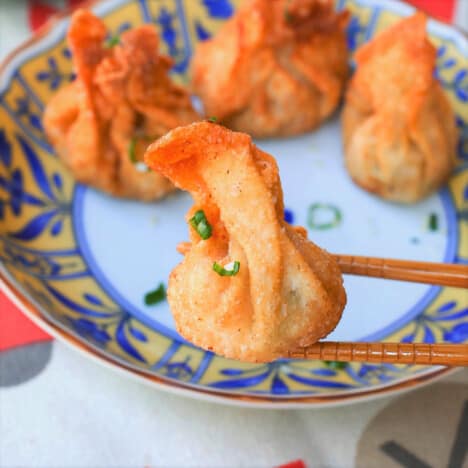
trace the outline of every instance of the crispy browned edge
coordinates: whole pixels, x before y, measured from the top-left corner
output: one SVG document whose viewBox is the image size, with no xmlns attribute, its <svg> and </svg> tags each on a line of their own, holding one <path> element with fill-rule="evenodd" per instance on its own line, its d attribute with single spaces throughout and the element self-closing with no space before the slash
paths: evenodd
<svg viewBox="0 0 468 468">
<path fill-rule="evenodd" d="M 426 382 L 450 372 L 450 368 L 444 368 L 392 385 L 378 389 L 364 391 L 347 395 L 303 397 L 283 398 L 277 399 L 259 396 L 251 396 L 228 394 L 211 390 L 203 390 L 190 386 L 159 378 L 152 374 L 137 370 L 131 366 L 127 366 L 109 357 L 77 339 L 70 333 L 58 327 L 41 314 L 39 310 L 22 294 L 18 291 L 12 283 L 0 271 L 0 278 L 9 290 L 22 305 L 26 309 L 40 321 L 44 322 L 55 331 L 60 338 L 87 353 L 104 362 L 137 375 L 147 380 L 162 385 L 187 390 L 192 392 L 216 396 L 225 400 L 234 400 L 254 404 L 258 402 L 276 403 L 280 405 L 284 403 L 294 403 L 301 404 L 308 403 L 315 404 L 359 400 L 367 396 L 384 395 L 395 390 L 408 389 L 422 385 Z M 70 15 L 74 9 L 69 8 L 64 11 L 54 15 L 27 40 L 8 54 L 0 65 L 1 74 L 16 55 L 41 39 L 52 29 L 58 21 Z M 101 0 L 89 0 L 80 5 L 79 8 L 89 8 L 99 3 Z M 468 33 L 462 29 L 447 22 L 435 20 L 450 26 L 468 38 Z"/>
</svg>

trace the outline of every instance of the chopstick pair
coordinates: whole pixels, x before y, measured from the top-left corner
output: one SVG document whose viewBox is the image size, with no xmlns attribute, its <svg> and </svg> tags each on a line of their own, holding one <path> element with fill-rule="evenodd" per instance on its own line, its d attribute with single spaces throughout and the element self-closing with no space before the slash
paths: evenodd
<svg viewBox="0 0 468 468">
<path fill-rule="evenodd" d="M 468 344 L 449 344 L 439 343 L 435 344 L 415 343 L 387 343 L 383 342 L 371 343 L 347 342 L 320 342 L 305 348 L 301 348 L 289 354 L 289 358 L 296 359 L 314 359 L 318 360 L 347 362 L 356 361 L 363 362 L 426 365 L 462 366 L 468 366 Z M 468 298 L 468 265 L 459 265 L 388 259 L 345 255 L 334 255 L 343 274 L 347 274 L 423 283 L 453 287 L 466 288 Z"/>
</svg>

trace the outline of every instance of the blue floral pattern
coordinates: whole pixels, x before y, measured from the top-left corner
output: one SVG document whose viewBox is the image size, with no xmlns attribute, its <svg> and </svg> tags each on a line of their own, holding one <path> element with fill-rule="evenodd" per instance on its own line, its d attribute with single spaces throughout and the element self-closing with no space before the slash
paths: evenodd
<svg viewBox="0 0 468 468">
<path fill-rule="evenodd" d="M 64 220 L 70 213 L 70 202 L 63 198 L 61 176 L 56 173 L 50 179 L 44 169 L 40 159 L 26 138 L 17 133 L 16 138 L 28 163 L 32 174 L 38 187 L 42 192 L 40 196 L 29 193 L 24 190 L 22 173 L 17 169 L 10 168 L 11 158 L 7 155 L 10 147 L 0 129 L 0 145 L 3 137 L 4 156 L 2 162 L 8 162 L 5 166 L 11 176 L 7 178 L 0 176 L 0 188 L 10 196 L 2 201 L 0 215 L 4 214 L 4 205 L 9 205 L 13 214 L 19 217 L 23 203 L 41 208 L 40 212 L 26 223 L 21 229 L 8 232 L 9 237 L 25 242 L 33 240 L 46 231 L 55 236 L 60 234 Z"/>
<path fill-rule="evenodd" d="M 16 98 L 16 108 L 14 112 L 18 118 L 26 120 L 26 124 L 32 127 L 37 131 L 42 132 L 43 130 L 41 120 L 38 114 L 31 110 L 31 101 L 28 95 L 20 98 Z"/>
<path fill-rule="evenodd" d="M 189 365 L 190 359 L 190 355 L 183 361 L 176 361 L 163 365 L 159 370 L 161 374 L 168 378 L 184 381 L 189 381 L 193 376 L 194 372 L 193 368 Z"/>
<path fill-rule="evenodd" d="M 45 206 L 45 202 L 41 199 L 32 194 L 26 192 L 24 189 L 22 172 L 17 168 L 12 168 L 12 147 L 7 138 L 4 130 L 0 128 L 0 163 L 4 169 L 3 175 L 0 174 L 0 194 L 3 194 L 0 199 L 0 220 L 4 219 L 6 213 L 6 209 L 9 208 L 14 216 L 19 217 L 22 212 L 22 208 L 24 204 L 40 207 Z M 25 140 L 21 139 L 22 143 Z"/>
<path fill-rule="evenodd" d="M 170 14 L 168 10 L 164 7 L 162 7 L 158 15 L 155 19 L 156 24 L 160 26 L 161 30 L 161 36 L 168 48 L 168 52 L 176 62 L 175 69 L 176 72 L 182 72 L 186 69 L 180 66 L 180 61 L 184 56 L 184 49 L 180 50 L 177 46 L 178 33 L 175 27 L 174 23 L 177 19 L 174 15 Z"/>
<path fill-rule="evenodd" d="M 247 369 L 227 368 L 220 371 L 220 375 L 222 379 L 209 383 L 210 387 L 217 389 L 229 390 L 250 388 L 253 393 L 260 394 L 286 395 L 297 394 L 297 391 L 291 392 L 289 384 L 293 382 L 307 386 L 314 390 L 307 390 L 306 393 L 318 393 L 324 390 L 339 390 L 357 388 L 359 385 L 352 383 L 345 383 L 332 377 L 338 377 L 341 371 L 337 371 L 330 369 L 323 363 L 324 368 L 310 368 L 307 362 L 304 363 L 285 360 L 279 360 L 275 362 L 252 367 Z M 265 382 L 269 382 L 268 389 L 256 390 L 255 387 Z"/>
<path fill-rule="evenodd" d="M 401 342 L 415 342 L 434 343 L 436 330 L 440 331 L 445 341 L 457 343 L 463 342 L 468 340 L 468 307 L 459 305 L 454 300 L 444 304 L 437 309 L 435 313 L 423 312 L 414 322 L 413 329 L 410 334 L 406 335 Z"/>
<path fill-rule="evenodd" d="M 358 17 L 352 16 L 348 24 L 347 31 L 347 41 L 348 47 L 350 51 L 355 51 L 359 45 L 363 43 L 367 29 L 366 25 L 362 25 Z"/>
<path fill-rule="evenodd" d="M 232 16 L 234 10 L 233 6 L 229 0 L 201 0 L 201 1 L 207 12 L 210 17 L 217 19 L 227 19 Z"/>
<path fill-rule="evenodd" d="M 468 102 L 468 66 L 463 68 L 456 67 L 457 61 L 452 57 L 447 56 L 447 50 L 448 52 L 447 44 L 442 44 L 437 51 L 437 66 L 435 72 L 435 76 L 445 88 L 453 90 L 456 97 L 463 102 Z M 456 70 L 452 79 L 448 80 L 443 76 L 442 71 L 450 70 L 452 69 Z"/>
<path fill-rule="evenodd" d="M 60 71 L 58 67 L 57 61 L 54 56 L 49 56 L 46 61 L 45 68 L 41 71 L 37 73 L 36 77 L 38 81 L 47 84 L 50 90 L 54 91 L 58 89 L 64 82 L 72 82 L 75 76 L 73 72 L 64 72 Z M 70 58 L 70 53 L 68 49 L 64 49 L 62 52 L 66 58 Z"/>
</svg>

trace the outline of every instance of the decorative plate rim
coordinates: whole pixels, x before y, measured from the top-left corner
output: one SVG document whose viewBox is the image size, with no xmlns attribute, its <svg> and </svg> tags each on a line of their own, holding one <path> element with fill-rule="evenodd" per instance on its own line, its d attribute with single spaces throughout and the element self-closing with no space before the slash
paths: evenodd
<svg viewBox="0 0 468 468">
<path fill-rule="evenodd" d="M 233 406 L 266 409 L 314 409 L 343 406 L 353 403 L 369 401 L 387 396 L 395 396 L 429 384 L 460 370 L 456 368 L 444 367 L 430 368 L 426 371 L 409 377 L 398 382 L 344 395 L 340 394 L 333 396 L 313 396 L 285 398 L 280 400 L 263 396 L 243 395 L 216 391 L 193 387 L 154 375 L 125 364 L 73 336 L 70 332 L 61 327 L 54 324 L 41 314 L 37 307 L 22 293 L 18 291 L 4 273 L 0 271 L 0 290 L 34 323 L 42 329 L 72 349 L 85 356 L 103 367 L 111 370 L 120 375 L 128 377 L 162 391 L 180 396 L 211 402 Z"/>
<path fill-rule="evenodd" d="M 441 367 L 430 368 L 392 383 L 379 385 L 363 390 L 357 390 L 345 395 L 339 394 L 324 396 L 295 396 L 278 399 L 260 395 L 237 394 L 191 386 L 140 370 L 115 358 L 79 339 L 59 324 L 52 323 L 16 284 L 9 276 L 8 272 L 0 270 L 0 290 L 30 319 L 38 326 L 57 339 L 95 362 L 120 374 L 169 393 L 205 401 L 234 406 L 269 409 L 320 408 L 342 406 L 353 403 L 368 401 L 387 396 L 395 396 L 429 384 L 443 377 L 455 373 L 457 368 Z M 26 40 L 8 54 L 0 63 L 0 76 L 4 74 L 18 55 L 36 44 L 54 29 L 57 24 L 69 17 L 74 9 L 70 7 L 59 13 L 55 14 Z M 427 15 L 428 19 L 447 27 L 461 35 L 463 39 L 468 40 L 468 32 L 457 26 Z M 405 8 L 410 12 L 418 9 L 399 0 L 385 0 L 380 7 L 391 5 Z M 79 8 L 91 8 L 101 3 L 101 0 L 87 0 Z M 375 0 L 360 0 L 371 5 Z"/>
</svg>

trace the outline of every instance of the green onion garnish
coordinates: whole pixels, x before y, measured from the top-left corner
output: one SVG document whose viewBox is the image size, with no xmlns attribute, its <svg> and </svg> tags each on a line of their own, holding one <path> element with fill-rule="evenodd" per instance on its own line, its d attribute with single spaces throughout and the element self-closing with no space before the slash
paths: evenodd
<svg viewBox="0 0 468 468">
<path fill-rule="evenodd" d="M 198 210 L 190 220 L 189 219 L 190 224 L 197 232 L 204 241 L 211 237 L 212 233 L 212 228 L 207 219 L 203 210 Z"/>
<path fill-rule="evenodd" d="M 240 262 L 238 261 L 234 261 L 224 267 L 220 265 L 216 262 L 214 262 L 213 266 L 213 270 L 221 276 L 234 276 L 239 272 L 240 266 Z"/>
<path fill-rule="evenodd" d="M 138 138 L 134 137 L 130 140 L 128 147 L 128 156 L 132 163 L 137 163 L 138 161 L 136 155 L 136 147 L 137 139 Z"/>
<path fill-rule="evenodd" d="M 325 365 L 330 368 L 336 370 L 341 370 L 347 367 L 348 363 L 347 362 L 333 361 L 324 361 Z"/>
<path fill-rule="evenodd" d="M 120 44 L 120 38 L 117 36 L 113 36 L 108 40 L 106 41 L 105 46 L 107 48 L 111 48 L 119 44 Z"/>
<path fill-rule="evenodd" d="M 144 162 L 140 161 L 138 161 L 136 153 L 136 147 L 138 139 L 137 137 L 133 137 L 129 142 L 128 147 L 128 155 L 131 162 L 135 165 L 136 169 L 140 172 L 151 172 L 151 168 L 147 166 Z M 144 136 L 140 138 L 147 139 L 151 139 L 151 137 L 145 136 Z"/>
<path fill-rule="evenodd" d="M 433 213 L 431 213 L 429 217 L 428 224 L 430 232 L 431 231 L 437 231 L 438 229 L 438 218 L 437 214 Z"/>
<path fill-rule="evenodd" d="M 308 223 L 309 228 L 319 230 L 325 230 L 330 229 L 339 225 L 342 219 L 342 215 L 340 211 L 335 205 L 329 204 L 315 203 L 310 206 L 308 210 L 307 225 Z"/>
<path fill-rule="evenodd" d="M 154 305 L 166 299 L 166 292 L 165 287 L 163 283 L 160 283 L 157 289 L 154 290 L 149 292 L 145 295 L 144 300 L 145 304 L 149 306 Z"/>
<path fill-rule="evenodd" d="M 218 119 L 216 117 L 212 116 L 207 119 L 207 121 L 211 123 L 216 123 Z"/>
</svg>

